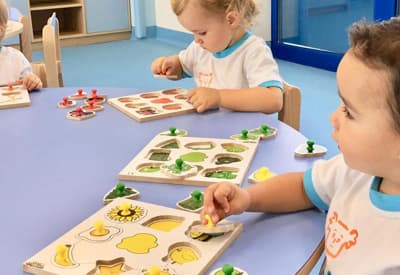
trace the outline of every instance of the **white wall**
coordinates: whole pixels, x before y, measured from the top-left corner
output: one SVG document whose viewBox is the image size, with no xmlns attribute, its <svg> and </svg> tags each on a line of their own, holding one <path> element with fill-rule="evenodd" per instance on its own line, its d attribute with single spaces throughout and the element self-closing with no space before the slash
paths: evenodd
<svg viewBox="0 0 400 275">
<path fill-rule="evenodd" d="M 155 24 L 159 27 L 165 28 L 178 31 L 187 32 L 178 22 L 175 15 L 172 11 L 169 0 L 155 0 Z M 254 25 L 252 31 L 256 34 L 264 38 L 265 40 L 270 41 L 271 39 L 271 0 L 258 0 L 259 5 L 260 9 L 260 13 L 254 21 Z"/>
</svg>

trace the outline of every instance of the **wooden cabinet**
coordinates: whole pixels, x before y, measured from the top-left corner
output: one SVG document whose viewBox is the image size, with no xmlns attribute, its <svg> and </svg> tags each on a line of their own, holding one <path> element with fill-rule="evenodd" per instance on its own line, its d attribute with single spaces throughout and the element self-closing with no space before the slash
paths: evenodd
<svg viewBox="0 0 400 275">
<path fill-rule="evenodd" d="M 29 17 L 32 23 L 33 39 L 34 48 L 39 48 L 34 45 L 40 45 L 42 29 L 53 12 L 55 12 L 60 24 L 60 35 L 62 46 L 70 46 L 111 41 L 131 38 L 130 0 L 8 0 L 8 5 L 18 8 L 21 12 Z"/>
</svg>

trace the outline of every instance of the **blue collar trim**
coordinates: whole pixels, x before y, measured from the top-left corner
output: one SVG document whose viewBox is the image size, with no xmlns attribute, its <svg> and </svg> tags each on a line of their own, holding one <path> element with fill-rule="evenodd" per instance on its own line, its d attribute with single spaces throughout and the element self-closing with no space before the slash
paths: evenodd
<svg viewBox="0 0 400 275">
<path fill-rule="evenodd" d="M 233 52 L 239 47 L 252 35 L 251 32 L 247 31 L 240 40 L 239 40 L 235 43 L 229 47 L 219 52 L 215 53 L 213 53 L 213 56 L 216 58 L 223 58 L 229 55 Z"/>
<path fill-rule="evenodd" d="M 374 177 L 374 178 L 371 185 L 370 194 L 370 198 L 372 203 L 378 208 L 382 210 L 387 211 L 395 212 L 400 211 L 400 195 L 385 194 L 378 191 L 379 190 L 379 186 L 382 182 L 382 178 L 378 177 Z"/>
</svg>

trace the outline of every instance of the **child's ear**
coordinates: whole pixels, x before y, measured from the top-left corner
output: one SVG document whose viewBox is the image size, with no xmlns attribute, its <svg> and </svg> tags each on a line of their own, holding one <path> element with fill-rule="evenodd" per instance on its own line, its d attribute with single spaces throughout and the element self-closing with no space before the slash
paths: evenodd
<svg viewBox="0 0 400 275">
<path fill-rule="evenodd" d="M 226 20 L 229 26 L 230 25 L 232 27 L 236 27 L 240 24 L 239 20 L 240 21 L 239 13 L 235 11 L 231 11 L 226 14 Z"/>
</svg>

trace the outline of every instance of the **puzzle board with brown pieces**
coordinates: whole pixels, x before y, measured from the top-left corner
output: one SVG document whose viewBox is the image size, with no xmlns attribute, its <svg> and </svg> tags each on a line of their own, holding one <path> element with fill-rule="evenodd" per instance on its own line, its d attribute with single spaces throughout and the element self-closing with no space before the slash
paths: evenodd
<svg viewBox="0 0 400 275">
<path fill-rule="evenodd" d="M 193 137 L 178 137 L 157 135 L 120 171 L 118 176 L 120 180 L 128 180 L 150 182 L 182 184 L 186 185 L 207 186 L 216 182 L 225 181 L 240 185 L 243 181 L 258 146 L 258 142 L 251 141 L 251 142 L 237 140 Z"/>
<path fill-rule="evenodd" d="M 123 199 L 117 199 L 104 207 L 56 240 L 23 263 L 23 270 L 29 273 L 41 275 L 55 274 L 72 275 L 129 274 L 145 275 L 156 268 L 162 271 L 162 275 L 204 274 L 215 261 L 239 235 L 243 229 L 242 224 L 236 222 L 233 231 L 223 234 L 213 235 L 190 231 L 191 227 L 200 223 L 198 214 L 148 203 Z"/>
<path fill-rule="evenodd" d="M 30 106 L 31 104 L 30 97 L 28 92 L 26 88 L 25 88 L 21 85 L 9 85 L 6 87 L 0 87 L 0 109 L 23 107 Z"/>
<path fill-rule="evenodd" d="M 114 98 L 109 99 L 108 103 L 130 117 L 140 122 L 148 121 L 168 117 L 194 112 L 195 108 L 191 104 L 187 102 L 187 91 L 180 88 L 172 89 L 148 92 L 137 94 Z"/>
</svg>

